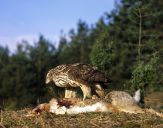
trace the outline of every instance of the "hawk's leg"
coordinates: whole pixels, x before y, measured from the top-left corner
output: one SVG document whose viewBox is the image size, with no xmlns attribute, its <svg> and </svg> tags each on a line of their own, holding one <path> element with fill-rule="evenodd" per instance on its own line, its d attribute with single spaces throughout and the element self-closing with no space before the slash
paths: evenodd
<svg viewBox="0 0 163 128">
<path fill-rule="evenodd" d="M 66 88 L 65 91 L 65 98 L 77 98 L 77 92 L 76 88 Z"/>
<path fill-rule="evenodd" d="M 100 84 L 96 84 L 95 87 L 95 91 L 101 99 L 103 97 L 105 96 L 105 92 L 101 85 Z"/>
<path fill-rule="evenodd" d="M 89 86 L 81 84 L 83 85 L 80 86 L 84 96 L 83 95 L 83 100 L 85 100 L 87 98 L 91 98 L 92 96 L 91 92 L 91 88 Z"/>
</svg>

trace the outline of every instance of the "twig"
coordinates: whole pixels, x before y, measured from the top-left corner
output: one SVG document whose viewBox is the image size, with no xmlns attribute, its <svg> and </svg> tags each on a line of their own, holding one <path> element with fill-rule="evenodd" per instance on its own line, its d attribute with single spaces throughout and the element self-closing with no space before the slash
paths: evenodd
<svg viewBox="0 0 163 128">
<path fill-rule="evenodd" d="M 92 125 L 97 127 L 100 128 L 101 128 L 101 127 L 93 122 L 93 120 L 90 120 L 90 124 L 92 124 Z"/>
<path fill-rule="evenodd" d="M 139 15 L 139 36 L 138 40 L 139 44 L 138 42 L 139 45 L 138 50 L 138 59 L 140 62 L 141 51 L 141 47 L 140 49 L 141 44 L 142 32 L 142 16 L 141 11 L 142 10 L 138 9 Z"/>
<path fill-rule="evenodd" d="M 0 123 L 2 124 L 3 120 L 2 114 L 2 110 L 0 110 L 1 119 Z"/>
<path fill-rule="evenodd" d="M 2 110 L 0 110 L 1 119 L 0 124 L 0 128 L 5 128 L 5 126 L 3 124 L 3 119 L 2 114 Z"/>
</svg>

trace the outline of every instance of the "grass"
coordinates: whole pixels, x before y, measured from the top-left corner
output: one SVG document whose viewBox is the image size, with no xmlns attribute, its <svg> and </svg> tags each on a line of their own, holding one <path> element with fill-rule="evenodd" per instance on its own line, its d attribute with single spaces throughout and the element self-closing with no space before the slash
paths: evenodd
<svg viewBox="0 0 163 128">
<path fill-rule="evenodd" d="M 118 113 L 87 113 L 75 115 L 57 115 L 45 112 L 44 111 L 41 115 L 34 117 L 27 117 L 25 116 L 29 110 L 30 109 L 23 109 L 25 110 L 13 111 L 5 111 L 1 112 L 1 119 L 0 128 L 62 128 L 60 127 L 67 128 L 103 128 L 101 127 L 110 128 L 162 128 L 163 126 L 163 118 L 159 117 L 156 116 L 149 113 L 142 114 L 138 114 Z"/>
<path fill-rule="evenodd" d="M 57 115 L 45 112 L 43 112 L 40 116 L 32 117 L 28 117 L 24 116 L 28 113 L 28 111 L 32 109 L 22 109 L 24 110 L 14 111 L 1 111 L 0 116 L 0 128 L 163 128 L 163 118 L 157 116 L 149 113 L 142 114 L 138 114 L 118 113 L 87 113 L 75 115 Z M 163 100 L 162 102 L 163 97 L 163 93 L 161 92 L 159 93 L 153 93 L 149 95 L 146 99 L 146 102 L 148 106 L 152 106 L 154 109 L 158 109 L 159 111 L 163 112 L 163 109 L 159 109 L 163 106 Z"/>
</svg>

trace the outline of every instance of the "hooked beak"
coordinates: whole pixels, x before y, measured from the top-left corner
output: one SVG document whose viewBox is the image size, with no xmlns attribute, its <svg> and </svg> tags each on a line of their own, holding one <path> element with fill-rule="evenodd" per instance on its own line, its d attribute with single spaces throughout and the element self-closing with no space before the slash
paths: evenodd
<svg viewBox="0 0 163 128">
<path fill-rule="evenodd" d="M 45 82 L 46 84 L 50 83 L 50 80 L 48 79 L 47 78 Z"/>
</svg>

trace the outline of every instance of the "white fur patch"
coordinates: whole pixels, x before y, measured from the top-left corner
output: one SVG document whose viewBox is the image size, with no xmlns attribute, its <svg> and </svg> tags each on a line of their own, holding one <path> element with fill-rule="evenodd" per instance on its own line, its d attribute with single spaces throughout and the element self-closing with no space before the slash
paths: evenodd
<svg viewBox="0 0 163 128">
<path fill-rule="evenodd" d="M 106 112 L 108 110 L 105 103 L 99 102 L 96 103 L 91 105 L 90 105 L 82 107 L 78 106 L 74 106 L 68 109 L 67 110 L 67 114 L 76 114 L 90 112 L 97 112 L 95 111 Z"/>
<path fill-rule="evenodd" d="M 139 102 L 141 97 L 140 90 L 139 88 L 135 93 L 134 97 L 133 95 L 134 100 L 138 103 Z"/>
<path fill-rule="evenodd" d="M 50 111 L 51 113 L 55 113 L 56 115 L 61 114 L 66 114 L 67 108 L 64 106 L 60 107 L 59 108 L 57 104 L 51 104 L 50 107 Z"/>
<path fill-rule="evenodd" d="M 67 108 L 64 106 L 60 107 L 55 111 L 55 113 L 56 115 L 61 114 L 66 114 Z"/>
<path fill-rule="evenodd" d="M 55 113 L 58 108 L 58 105 L 56 104 L 50 104 L 50 110 L 48 110 L 52 113 Z"/>
<path fill-rule="evenodd" d="M 54 99 L 55 100 L 51 100 L 50 104 L 50 108 L 49 112 L 54 113 L 57 115 L 60 114 L 76 114 L 90 112 L 98 112 L 96 111 L 103 112 L 107 112 L 108 110 L 108 109 L 105 103 L 101 102 L 98 102 L 94 104 L 85 106 L 71 106 L 70 108 L 66 108 L 65 106 L 60 107 L 58 106 L 58 102 Z"/>
</svg>

